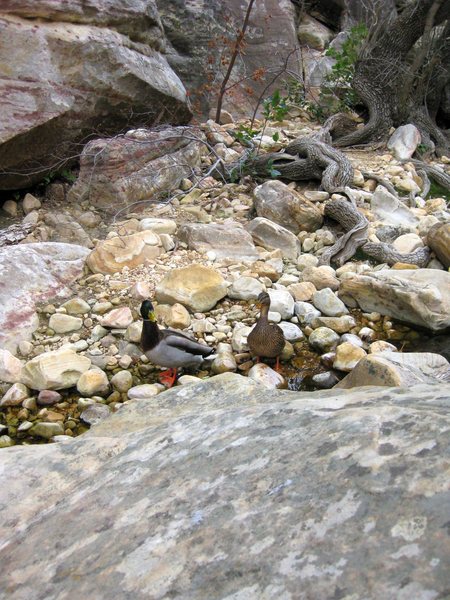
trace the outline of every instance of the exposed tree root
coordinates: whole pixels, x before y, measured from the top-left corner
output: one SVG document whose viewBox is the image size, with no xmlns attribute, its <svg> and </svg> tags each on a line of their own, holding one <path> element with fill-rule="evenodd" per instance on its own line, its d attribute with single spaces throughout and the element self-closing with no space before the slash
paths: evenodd
<svg viewBox="0 0 450 600">
<path fill-rule="evenodd" d="M 367 232 L 369 224 L 366 218 L 349 202 L 345 200 L 332 200 L 325 205 L 324 214 L 338 222 L 345 232 L 334 245 L 327 249 L 320 258 L 320 264 L 329 265 L 331 261 L 340 267 L 353 256 L 358 248 L 362 249 L 367 255 L 381 263 L 392 265 L 399 262 L 424 267 L 429 263 L 431 252 L 428 247 L 419 248 L 414 252 L 407 254 L 403 254 L 399 252 L 389 244 L 368 242 Z"/>
</svg>

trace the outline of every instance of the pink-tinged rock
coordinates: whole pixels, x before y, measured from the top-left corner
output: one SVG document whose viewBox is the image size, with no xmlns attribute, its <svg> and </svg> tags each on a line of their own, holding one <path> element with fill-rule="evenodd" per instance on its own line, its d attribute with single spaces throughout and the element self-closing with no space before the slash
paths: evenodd
<svg viewBox="0 0 450 600">
<path fill-rule="evenodd" d="M 124 267 L 133 268 L 143 264 L 152 263 L 162 252 L 161 241 L 158 235 L 150 231 L 143 231 L 129 235 L 121 235 L 100 241 L 87 259 L 87 263 L 92 272 L 96 273 L 111 274 L 121 271 Z"/>
<path fill-rule="evenodd" d="M 14 356 L 7 350 L 3 349 L 0 349 L 0 381 L 11 383 L 19 382 L 22 369 L 22 362 Z"/>
<path fill-rule="evenodd" d="M 18 245 L 0 248 L 0 347 L 7 349 L 14 353 L 20 341 L 29 339 L 39 323 L 35 310 L 37 303 L 47 303 L 54 299 L 74 294 L 67 286 L 82 274 L 86 256 L 90 253 L 88 249 L 79 245 L 49 242 Z"/>
<path fill-rule="evenodd" d="M 0 407 L 9 406 L 17 406 L 21 405 L 23 401 L 29 397 L 29 392 L 28 388 L 24 385 L 20 383 L 14 383 L 7 391 L 4 395 L 0 402 Z"/>
<path fill-rule="evenodd" d="M 121 308 L 114 309 L 109 312 L 100 319 L 100 323 L 103 327 L 118 328 L 125 328 L 129 326 L 133 321 L 133 317 L 130 308 L 126 307 L 119 307 Z"/>
<path fill-rule="evenodd" d="M 130 291 L 130 295 L 135 299 L 139 301 L 145 300 L 151 296 L 151 292 L 149 283 L 139 281 L 134 284 Z"/>
<path fill-rule="evenodd" d="M 388 149 L 393 151 L 396 159 L 402 161 L 411 158 L 421 140 L 421 136 L 419 131 L 415 125 L 411 124 L 407 124 L 397 128 L 388 141 L 387 145 Z"/>
<path fill-rule="evenodd" d="M 195 127 L 170 127 L 159 131 L 144 129 L 132 130 L 121 136 L 91 140 L 85 147 L 80 158 L 80 171 L 79 178 L 69 194 L 69 199 L 78 202 L 88 200 L 93 205 L 113 213 L 117 212 L 118 207 L 130 205 L 139 201 L 157 197 L 163 192 L 175 189 L 182 179 L 190 175 L 194 166 L 199 165 L 204 145 L 192 138 L 204 139 L 202 132 Z"/>
<path fill-rule="evenodd" d="M 39 392 L 37 400 L 40 405 L 46 406 L 50 406 L 55 404 L 61 401 L 62 397 L 57 391 L 49 390 L 43 390 Z"/>
</svg>

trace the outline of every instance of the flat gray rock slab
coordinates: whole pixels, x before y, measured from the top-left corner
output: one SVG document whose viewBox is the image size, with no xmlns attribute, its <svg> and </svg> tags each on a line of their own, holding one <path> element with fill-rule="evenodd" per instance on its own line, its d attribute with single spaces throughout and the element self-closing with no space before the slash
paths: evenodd
<svg viewBox="0 0 450 600">
<path fill-rule="evenodd" d="M 77 439 L 52 445 L 8 448 L 1 451 L 0 590 L 8 600 L 162 599 L 169 598 L 213 600 L 274 599 L 423 599 L 444 598 L 449 588 L 450 558 L 450 499 L 448 469 L 450 385 L 421 385 L 411 389 L 370 387 L 309 393 L 269 390 L 237 374 L 224 374 L 203 382 L 177 388 L 149 399 L 134 401 Z"/>
</svg>

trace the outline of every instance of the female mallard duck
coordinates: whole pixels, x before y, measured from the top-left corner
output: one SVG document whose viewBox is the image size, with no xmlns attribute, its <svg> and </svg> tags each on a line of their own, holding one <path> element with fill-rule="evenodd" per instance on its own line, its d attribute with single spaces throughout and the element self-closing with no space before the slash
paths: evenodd
<svg viewBox="0 0 450 600">
<path fill-rule="evenodd" d="M 179 331 L 171 329 L 160 329 L 157 324 L 153 306 L 150 300 L 145 300 L 141 305 L 140 311 L 143 319 L 143 325 L 141 337 L 141 346 L 144 353 L 153 364 L 164 367 L 169 367 L 168 371 L 161 373 L 160 380 L 169 387 L 173 385 L 177 376 L 177 368 L 182 367 L 200 367 L 205 357 L 209 356 L 214 351 L 210 347 L 201 344 Z"/>
<path fill-rule="evenodd" d="M 279 371 L 279 356 L 283 351 L 285 344 L 285 340 L 283 330 L 277 325 L 273 323 L 269 323 L 268 316 L 270 305 L 270 297 L 266 292 L 262 292 L 258 297 L 257 305 L 260 309 L 260 316 L 255 326 L 249 334 L 247 339 L 249 348 L 252 355 L 257 357 L 258 362 L 260 357 L 276 358 L 276 365 L 275 369 Z"/>
</svg>

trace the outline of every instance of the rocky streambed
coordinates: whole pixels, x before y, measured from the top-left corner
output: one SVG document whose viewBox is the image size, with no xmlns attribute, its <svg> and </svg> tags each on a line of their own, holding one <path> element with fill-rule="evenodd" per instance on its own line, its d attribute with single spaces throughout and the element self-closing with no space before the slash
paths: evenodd
<svg viewBox="0 0 450 600">
<path fill-rule="evenodd" d="M 0 250 L 0 264 L 7 276 L 0 292 L 2 319 L 0 361 L 0 446 L 62 440 L 79 435 L 128 403 L 156 396 L 166 389 L 157 381 L 160 369 L 143 356 L 139 347 L 141 324 L 138 307 L 143 299 L 154 298 L 160 324 L 186 330 L 215 349 L 217 356 L 207 369 L 179 377 L 179 386 L 226 372 L 237 372 L 270 388 L 313 389 L 375 385 L 409 386 L 418 383 L 438 383 L 449 378 L 449 364 L 439 352 L 427 352 L 426 338 L 444 334 L 450 325 L 450 292 L 449 255 L 450 216 L 445 197 L 420 198 L 421 181 L 412 163 L 401 163 L 388 153 L 348 152 L 354 168 L 352 197 L 360 214 L 368 220 L 368 241 L 374 244 L 387 243 L 406 259 L 392 264 L 380 263 L 360 251 L 338 268 L 322 263 L 321 257 L 344 234 L 338 223 L 324 216 L 324 206 L 343 197 L 320 190 L 314 182 L 256 181 L 247 176 L 239 183 L 228 183 L 203 175 L 218 154 L 233 162 L 246 150 L 223 128 L 208 123 L 202 130 L 208 145 L 194 141 L 194 151 L 185 148 L 184 160 L 193 160 L 190 170 L 173 170 L 169 200 L 130 202 L 139 182 L 151 189 L 151 163 L 122 182 L 120 166 L 115 180 L 108 182 L 108 199 L 119 189 L 126 209 L 105 217 L 101 186 L 107 183 L 100 169 L 91 174 L 92 193 L 85 190 L 90 167 L 86 164 L 75 186 L 54 182 L 40 198 L 28 194 L 22 201 L 10 200 L 3 207 L 22 232 L 18 243 L 6 243 Z M 266 289 L 271 297 L 270 319 L 282 326 L 286 340 L 280 375 L 268 365 L 257 365 L 248 352 L 247 336 L 258 316 L 254 299 Z M 315 129 L 314 125 L 299 119 L 269 124 L 279 141 L 267 136 L 263 141 L 268 150 Z M 410 208 L 378 181 L 389 181 L 399 190 L 415 190 L 414 205 Z M 431 250 L 425 268 L 407 262 L 410 254 L 427 245 Z"/>
</svg>

